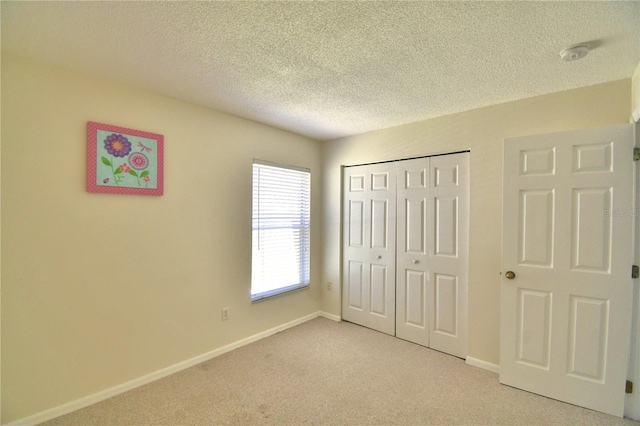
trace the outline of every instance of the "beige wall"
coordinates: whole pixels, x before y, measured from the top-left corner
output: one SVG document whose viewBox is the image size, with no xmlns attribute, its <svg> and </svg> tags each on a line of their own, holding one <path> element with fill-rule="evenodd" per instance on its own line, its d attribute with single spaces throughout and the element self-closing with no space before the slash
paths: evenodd
<svg viewBox="0 0 640 426">
<path fill-rule="evenodd" d="M 304 137 L 127 86 L 2 55 L 2 423 L 13 421 L 109 388 L 317 311 L 320 307 L 321 199 L 321 144 Z M 317 219 L 312 227 L 312 288 L 251 305 L 250 301 L 251 241 L 251 166 L 253 158 L 308 167 L 312 172 L 312 217 Z M 165 138 L 165 196 L 159 197 L 87 193 L 85 189 L 86 123 L 90 120 L 164 134 Z M 231 320 L 221 322 L 221 307 L 231 307 Z"/>
<path fill-rule="evenodd" d="M 470 236 L 469 289 L 469 356 L 494 364 L 499 364 L 501 240 L 502 143 L 505 138 L 516 136 L 628 123 L 630 111 L 630 79 L 513 102 L 350 137 L 325 143 L 323 147 L 324 165 L 324 221 L 323 281 L 340 282 L 340 188 L 341 166 L 470 149 Z M 340 314 L 340 289 L 336 285 L 332 291 L 323 290 L 323 310 L 333 314 Z"/>
</svg>

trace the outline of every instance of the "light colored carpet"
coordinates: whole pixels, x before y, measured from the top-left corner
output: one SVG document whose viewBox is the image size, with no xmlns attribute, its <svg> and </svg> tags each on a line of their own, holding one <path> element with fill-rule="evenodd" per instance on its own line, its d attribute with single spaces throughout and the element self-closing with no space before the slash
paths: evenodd
<svg viewBox="0 0 640 426">
<path fill-rule="evenodd" d="M 281 425 L 421 425 L 434 424 L 617 425 L 638 425 L 640 423 L 603 414 L 542 397 L 499 384 L 496 374 L 467 365 L 463 360 L 352 324 L 318 318 L 170 376 L 46 423 L 50 426 L 57 425 L 212 425 L 223 424 L 246 425 L 262 424 Z"/>
</svg>

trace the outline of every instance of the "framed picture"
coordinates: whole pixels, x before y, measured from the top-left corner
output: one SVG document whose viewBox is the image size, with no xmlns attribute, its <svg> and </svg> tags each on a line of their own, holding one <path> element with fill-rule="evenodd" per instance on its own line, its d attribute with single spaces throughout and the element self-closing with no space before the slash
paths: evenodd
<svg viewBox="0 0 640 426">
<path fill-rule="evenodd" d="M 164 181 L 164 139 L 163 135 L 111 125 L 94 122 L 88 122 L 87 129 L 87 192 L 93 192 L 146 195 L 163 195 Z"/>
</svg>

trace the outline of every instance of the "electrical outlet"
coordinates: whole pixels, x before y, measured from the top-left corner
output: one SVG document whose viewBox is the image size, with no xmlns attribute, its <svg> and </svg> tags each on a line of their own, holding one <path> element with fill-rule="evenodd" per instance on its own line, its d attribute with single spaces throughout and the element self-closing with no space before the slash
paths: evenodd
<svg viewBox="0 0 640 426">
<path fill-rule="evenodd" d="M 332 282 L 327 282 L 327 290 L 330 291 L 332 290 Z"/>
<path fill-rule="evenodd" d="M 222 320 L 225 321 L 229 319 L 230 318 L 229 309 L 228 307 L 224 307 L 226 308 L 222 308 Z"/>
</svg>

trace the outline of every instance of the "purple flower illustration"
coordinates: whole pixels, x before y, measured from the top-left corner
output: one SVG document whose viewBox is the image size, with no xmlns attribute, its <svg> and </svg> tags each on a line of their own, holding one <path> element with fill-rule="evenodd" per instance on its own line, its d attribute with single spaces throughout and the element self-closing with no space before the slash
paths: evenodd
<svg viewBox="0 0 640 426">
<path fill-rule="evenodd" d="M 148 167 L 149 161 L 147 157 L 143 154 L 138 152 L 134 152 L 129 156 L 128 161 L 130 166 L 134 169 L 138 170 L 142 170 Z"/>
<path fill-rule="evenodd" d="M 104 140 L 104 146 L 108 153 L 116 157 L 124 157 L 130 153 L 131 149 L 131 142 L 127 138 L 120 134 L 113 133 Z"/>
</svg>

